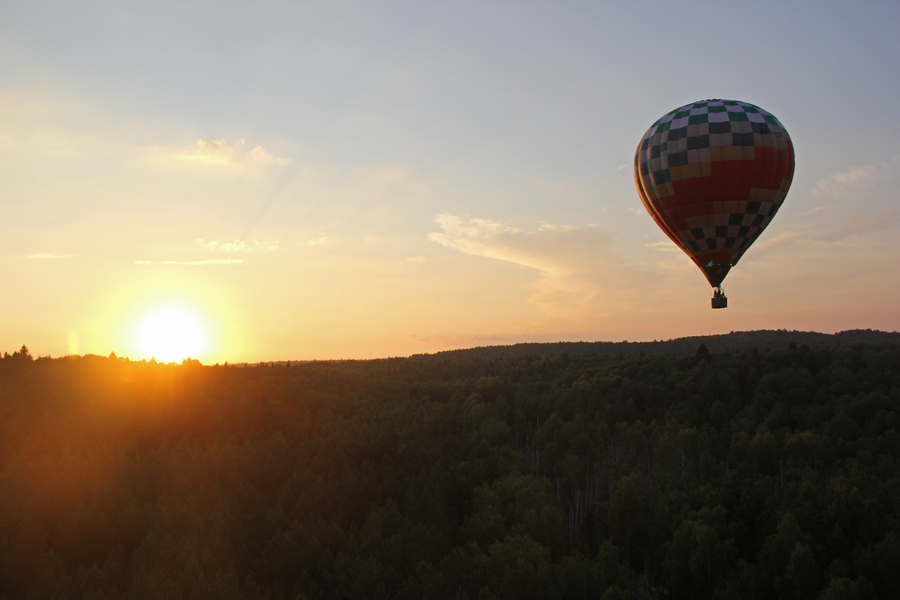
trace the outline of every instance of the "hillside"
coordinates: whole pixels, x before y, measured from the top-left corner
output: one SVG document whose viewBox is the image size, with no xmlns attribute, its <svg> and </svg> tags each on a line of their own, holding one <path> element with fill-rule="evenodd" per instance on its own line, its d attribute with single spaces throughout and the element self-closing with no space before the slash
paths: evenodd
<svg viewBox="0 0 900 600">
<path fill-rule="evenodd" d="M 523 343 L 512 345 L 490 346 L 440 352 L 429 356 L 473 359 L 508 358 L 530 355 L 542 357 L 565 353 L 572 355 L 587 355 L 592 354 L 604 356 L 618 355 L 631 356 L 658 354 L 677 356 L 691 354 L 703 343 L 712 352 L 746 352 L 754 349 L 765 350 L 787 348 L 790 344 L 816 346 L 842 345 L 856 342 L 871 343 L 900 343 L 900 333 L 868 330 L 850 330 L 831 334 L 782 330 L 762 330 L 707 336 L 693 336 L 662 341 L 642 342 L 583 342 Z"/>
</svg>

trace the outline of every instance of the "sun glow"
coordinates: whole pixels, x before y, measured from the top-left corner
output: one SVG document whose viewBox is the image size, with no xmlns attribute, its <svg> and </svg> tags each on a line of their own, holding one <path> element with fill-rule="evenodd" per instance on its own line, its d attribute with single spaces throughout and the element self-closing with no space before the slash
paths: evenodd
<svg viewBox="0 0 900 600">
<path fill-rule="evenodd" d="M 166 362 L 178 361 L 190 357 L 196 357 L 205 350 L 207 336 L 202 321 L 185 309 L 170 307 L 157 310 L 146 316 L 140 324 L 136 332 L 137 342 L 142 352 L 148 356 L 155 357 L 157 361 Z"/>
</svg>

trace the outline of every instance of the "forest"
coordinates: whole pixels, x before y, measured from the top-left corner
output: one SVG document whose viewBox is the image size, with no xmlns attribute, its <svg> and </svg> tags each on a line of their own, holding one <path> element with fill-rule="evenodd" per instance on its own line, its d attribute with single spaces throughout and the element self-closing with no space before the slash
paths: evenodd
<svg viewBox="0 0 900 600">
<path fill-rule="evenodd" d="M 645 347 L 602 352 L 592 344 L 515 346 L 376 360 L 204 365 L 195 360 L 166 364 L 101 356 L 32 357 L 26 346 L 0 358 L 0 599 L 172 599 L 489 599 L 900 598 L 900 347 L 895 334 L 866 333 L 811 339 L 784 332 L 778 346 L 693 343 L 689 351 Z"/>
</svg>

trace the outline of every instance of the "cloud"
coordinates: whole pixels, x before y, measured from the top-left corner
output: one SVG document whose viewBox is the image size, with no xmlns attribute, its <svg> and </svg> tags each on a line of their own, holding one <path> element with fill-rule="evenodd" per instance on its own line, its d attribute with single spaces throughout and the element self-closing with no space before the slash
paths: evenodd
<svg viewBox="0 0 900 600">
<path fill-rule="evenodd" d="M 863 180 L 871 178 L 876 172 L 875 166 L 864 166 L 862 167 L 856 167 L 849 170 L 832 175 L 833 180 L 844 185 L 853 185 Z"/>
<path fill-rule="evenodd" d="M 800 214 L 803 216 L 811 216 L 813 215 L 831 208 L 831 205 L 821 205 L 813 208 L 808 211 Z"/>
<path fill-rule="evenodd" d="M 818 181 L 811 191 L 812 196 L 818 198 L 824 196 L 837 196 L 849 190 L 862 187 L 896 173 L 900 162 L 900 155 L 895 155 L 885 162 L 874 165 L 866 165 L 853 167 L 849 169 L 835 173 Z"/>
<path fill-rule="evenodd" d="M 287 163 L 286 159 L 274 157 L 258 145 L 249 150 L 245 150 L 246 143 L 244 139 L 230 146 L 225 139 L 216 139 L 209 141 L 201 139 L 196 141 L 196 147 L 191 150 L 179 150 L 171 154 L 172 158 L 181 163 L 206 165 L 216 167 L 223 167 L 236 168 L 264 164 L 280 164 Z"/>
<path fill-rule="evenodd" d="M 103 151 L 102 144 L 98 144 L 96 137 L 91 133 L 60 124 L 59 116 L 77 114 L 79 121 L 90 120 L 91 116 L 87 114 L 70 98 L 63 100 L 50 100 L 30 94 L 12 93 L 0 89 L 0 121 L 4 133 L 0 138 L 0 151 L 14 151 L 19 155 L 37 155 L 46 158 L 61 159 L 84 158 Z"/>
<path fill-rule="evenodd" d="M 195 238 L 195 244 L 207 249 L 215 251 L 220 251 L 228 253 L 246 252 L 250 252 L 258 250 L 267 251 L 277 250 L 279 246 L 277 241 L 273 242 L 261 242 L 253 239 L 251 246 L 242 240 L 235 240 L 231 242 L 222 242 L 218 240 L 207 241 L 201 238 Z"/>
<path fill-rule="evenodd" d="M 252 162 L 281 162 L 285 159 L 276 158 L 264 151 L 261 146 L 258 145 L 253 147 L 247 155 L 248 160 Z"/>
<path fill-rule="evenodd" d="M 307 240 L 307 245 L 323 245 L 329 241 L 330 237 L 325 233 L 321 233 L 317 239 L 311 239 Z"/>
<path fill-rule="evenodd" d="M 825 230 L 819 237 L 819 241 L 835 243 L 852 236 L 862 236 L 892 228 L 900 221 L 900 211 L 889 211 L 875 214 L 866 214 L 841 220 L 835 227 Z"/>
<path fill-rule="evenodd" d="M 850 238 L 862 238 L 894 228 L 900 221 L 900 211 L 892 210 L 846 217 L 825 223 L 797 223 L 790 229 L 780 228 L 774 232 L 765 232 L 753 246 L 755 254 L 782 248 L 791 247 L 827 246 L 850 247 L 858 244 L 846 240 Z M 871 240 L 866 240 L 864 244 L 869 245 Z"/>
<path fill-rule="evenodd" d="M 497 221 L 479 218 L 464 218 L 450 214 L 442 214 L 435 218 L 442 231 L 428 233 L 428 240 L 466 254 L 494 259 L 536 271 L 540 278 L 533 284 L 534 292 L 528 299 L 544 313 L 553 316 L 573 316 L 573 308 L 584 308 L 601 298 L 608 301 L 621 297 L 621 292 L 638 287 L 626 282 L 637 276 L 611 248 L 612 236 L 594 227 L 578 227 L 543 224 L 533 231 L 524 231 Z"/>
<path fill-rule="evenodd" d="M 754 254 L 758 254 L 762 251 L 792 246 L 804 245 L 808 243 L 809 226 L 800 225 L 793 229 L 779 229 L 777 232 L 763 233 L 759 239 L 753 243 Z"/>
<path fill-rule="evenodd" d="M 134 261 L 134 264 L 145 265 L 161 264 L 166 265 L 186 265 L 195 266 L 218 265 L 235 265 L 244 264 L 244 259 L 212 259 L 210 260 L 184 261 L 160 261 L 155 263 L 152 261 Z"/>
<path fill-rule="evenodd" d="M 278 242 L 262 242 L 258 241 L 246 242 L 242 240 L 236 240 L 228 242 L 223 242 L 219 240 L 206 240 L 202 238 L 194 238 L 194 244 L 208 251 L 219 253 L 232 254 L 254 252 L 267 252 L 279 249 Z M 187 260 L 174 260 L 156 261 L 140 260 L 134 261 L 134 264 L 143 265 L 176 265 L 199 266 L 222 265 L 243 265 L 246 261 L 242 258 L 215 258 L 211 259 Z"/>
<path fill-rule="evenodd" d="M 668 252 L 681 253 L 682 251 L 675 243 L 670 240 L 665 240 L 652 243 L 646 244 L 646 246 L 662 252 Z"/>
<path fill-rule="evenodd" d="M 197 149 L 193 152 L 189 152 L 181 151 L 175 155 L 179 160 L 196 162 L 215 165 L 225 165 L 231 163 L 234 148 L 228 146 L 224 139 L 213 140 L 209 142 L 202 140 L 197 140 Z"/>
<path fill-rule="evenodd" d="M 60 259 L 69 258 L 74 255 L 68 254 L 61 254 L 54 252 L 47 252 L 43 253 L 37 253 L 21 257 L 27 259 Z"/>
<path fill-rule="evenodd" d="M 245 242 L 239 240 L 235 240 L 234 242 L 227 243 L 219 245 L 221 246 L 218 248 L 226 252 L 236 252 L 240 251 L 246 247 Z"/>
<path fill-rule="evenodd" d="M 846 247 L 870 244 L 872 240 L 861 240 L 866 236 L 896 228 L 900 218 L 900 212 L 894 206 L 895 189 L 900 175 L 900 155 L 896 155 L 881 163 L 852 167 L 832 174 L 819 180 L 810 190 L 810 195 L 821 201 L 801 214 L 804 219 L 782 225 L 780 220 L 773 232 L 766 232 L 754 245 L 755 252 L 787 247 L 823 247 L 827 246 Z"/>
<path fill-rule="evenodd" d="M 232 242 L 223 243 L 218 240 L 206 241 L 200 238 L 196 238 L 195 243 L 202 247 L 212 250 L 219 250 L 227 252 L 238 252 L 246 247 L 246 243 L 240 240 L 235 240 Z"/>
</svg>

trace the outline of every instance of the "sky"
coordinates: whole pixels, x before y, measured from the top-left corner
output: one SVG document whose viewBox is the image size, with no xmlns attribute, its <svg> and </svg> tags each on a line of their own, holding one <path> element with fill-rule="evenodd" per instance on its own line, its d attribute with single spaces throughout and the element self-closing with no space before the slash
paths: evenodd
<svg viewBox="0 0 900 600">
<path fill-rule="evenodd" d="M 376 358 L 516 342 L 658 340 L 763 328 L 831 332 L 857 328 L 900 330 L 900 148 L 896 115 L 900 86 L 900 6 L 895 0 L 766 2 L 481 2 L 129 2 L 0 0 L 0 352 L 27 346 L 35 357 L 110 353 L 140 359 L 192 356 L 205 363 Z M 637 143 L 652 122 L 672 109 L 708 97 L 753 102 L 775 115 L 789 131 L 797 154 L 794 181 L 780 212 L 725 280 L 729 309 L 711 310 L 709 285 L 698 268 L 666 238 L 643 209 L 631 168 Z"/>
</svg>

